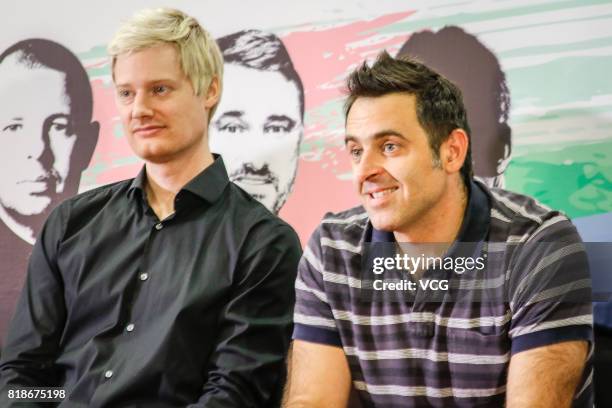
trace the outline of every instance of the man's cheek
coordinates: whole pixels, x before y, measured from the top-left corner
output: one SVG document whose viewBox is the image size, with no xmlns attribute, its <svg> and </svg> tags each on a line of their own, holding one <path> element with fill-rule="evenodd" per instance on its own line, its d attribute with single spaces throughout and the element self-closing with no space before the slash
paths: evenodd
<svg viewBox="0 0 612 408">
<path fill-rule="evenodd" d="M 53 167 L 63 182 L 66 179 L 70 170 L 70 163 L 77 138 L 76 134 L 68 137 L 56 138 L 56 140 L 52 141 L 52 148 L 54 159 Z M 61 189 L 63 192 L 63 187 Z"/>
</svg>

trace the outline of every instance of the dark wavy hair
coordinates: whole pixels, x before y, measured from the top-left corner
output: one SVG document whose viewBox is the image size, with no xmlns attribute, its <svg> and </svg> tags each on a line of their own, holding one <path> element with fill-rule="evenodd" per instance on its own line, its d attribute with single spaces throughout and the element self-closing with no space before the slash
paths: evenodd
<svg viewBox="0 0 612 408">
<path fill-rule="evenodd" d="M 91 121 L 93 110 L 93 97 L 88 75 L 79 60 L 72 52 L 62 45 L 53 41 L 45 39 L 27 39 L 16 43 L 0 54 L 0 64 L 8 57 L 15 54 L 18 63 L 28 68 L 46 67 L 66 74 L 65 79 L 65 89 L 68 96 L 73 128 L 77 128 L 83 124 L 87 124 Z"/>
<path fill-rule="evenodd" d="M 302 82 L 283 43 L 275 34 L 263 32 L 259 30 L 252 29 L 241 31 L 219 38 L 217 42 L 221 50 L 225 64 L 235 64 L 249 68 L 265 71 L 279 72 L 288 80 L 294 83 L 298 90 L 300 97 L 300 110 L 302 118 L 304 114 L 304 90 Z"/>
<path fill-rule="evenodd" d="M 418 61 L 407 57 L 393 58 L 384 50 L 378 56 L 375 62 L 370 66 L 365 62 L 351 73 L 347 81 L 347 90 L 348 94 L 345 104 L 345 119 L 355 101 L 360 97 L 377 97 L 393 93 L 405 93 L 416 96 L 416 112 L 419 123 L 428 135 L 429 144 L 437 161 L 439 157 L 439 148 L 454 129 L 461 128 L 469 135 L 470 131 L 460 89 L 444 77 Z M 471 149 L 469 144 L 467 154 L 460 173 L 467 187 L 473 175 Z"/>
</svg>

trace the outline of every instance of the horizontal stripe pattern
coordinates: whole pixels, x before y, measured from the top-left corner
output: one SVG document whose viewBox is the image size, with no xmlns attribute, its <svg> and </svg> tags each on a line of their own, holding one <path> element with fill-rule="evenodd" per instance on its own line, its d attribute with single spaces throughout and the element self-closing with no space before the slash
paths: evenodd
<svg viewBox="0 0 612 408">
<path fill-rule="evenodd" d="M 466 274 L 451 282 L 451 287 L 458 287 L 468 295 L 457 302 L 406 302 L 400 295 L 369 298 L 363 294 L 372 292 L 372 275 L 363 274 L 363 255 L 371 229 L 366 212 L 360 207 L 336 214 L 327 215 L 306 248 L 296 284 L 296 302 L 295 323 L 300 326 L 300 333 L 312 327 L 313 333 L 308 339 L 316 338 L 316 330 L 325 329 L 326 335 L 336 333 L 348 360 L 355 386 L 367 406 L 435 406 L 449 398 L 470 398 L 469 403 L 481 406 L 499 406 L 505 392 L 505 380 L 514 339 L 520 337 L 522 342 L 538 333 L 592 325 L 590 303 L 564 302 L 568 294 L 590 289 L 589 273 L 576 268 L 579 263 L 569 261 L 585 250 L 568 218 L 524 196 L 482 186 L 490 202 L 488 241 L 483 250 L 490 268 L 470 277 Z M 580 394 L 591 392 L 589 367 L 579 388 Z M 486 294 L 494 294 L 493 302 L 487 300 Z"/>
<path fill-rule="evenodd" d="M 480 389 L 465 389 L 449 387 L 443 388 L 437 388 L 421 386 L 415 386 L 377 385 L 370 385 L 362 381 L 353 381 L 354 386 L 357 390 L 366 391 L 372 394 L 379 395 L 397 395 L 409 397 L 424 396 L 439 398 L 447 398 L 449 397 L 464 398 L 487 397 L 505 393 L 506 387 L 502 386 L 494 388 Z"/>
</svg>

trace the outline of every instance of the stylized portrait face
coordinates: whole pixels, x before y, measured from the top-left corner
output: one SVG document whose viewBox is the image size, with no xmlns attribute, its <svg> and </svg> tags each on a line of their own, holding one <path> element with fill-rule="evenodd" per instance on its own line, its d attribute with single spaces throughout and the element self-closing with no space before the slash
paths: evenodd
<svg viewBox="0 0 612 408">
<path fill-rule="evenodd" d="M 53 204 L 57 204 L 58 197 L 64 192 L 70 169 L 70 161 L 77 137 L 72 129 L 70 117 L 70 102 L 65 90 L 66 74 L 46 67 L 31 67 L 23 66 L 14 55 L 8 57 L 0 66 L 0 92 L 5 102 L 0 112 L 0 162 L 4 168 L 0 175 L 0 202 L 4 208 L 25 216 L 41 214 Z"/>
<path fill-rule="evenodd" d="M 225 67 L 223 96 L 210 128 L 210 146 L 212 151 L 222 154 L 232 180 L 273 212 L 278 212 L 289 194 L 296 174 L 300 140 L 303 132 L 300 91 L 294 82 L 289 80 L 280 71 L 265 71 L 229 63 Z"/>
</svg>

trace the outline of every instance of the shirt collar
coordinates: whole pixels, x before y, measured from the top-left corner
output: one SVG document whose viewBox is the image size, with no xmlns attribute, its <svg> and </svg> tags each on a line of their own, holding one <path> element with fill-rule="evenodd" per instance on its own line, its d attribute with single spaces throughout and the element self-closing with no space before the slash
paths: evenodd
<svg viewBox="0 0 612 408">
<path fill-rule="evenodd" d="M 472 180 L 469 185 L 468 200 L 461 227 L 455 242 L 477 243 L 485 240 L 488 234 L 490 218 L 490 204 L 486 193 L 480 184 Z M 371 243 L 390 242 L 396 242 L 393 232 L 378 230 L 371 227 Z"/>
<path fill-rule="evenodd" d="M 214 162 L 206 168 L 186 184 L 180 191 L 188 191 L 193 194 L 210 203 L 214 202 L 219 198 L 229 182 L 229 178 L 221 156 L 213 153 Z M 128 190 L 128 194 L 131 198 L 135 191 L 140 191 L 141 197 L 145 197 L 146 167 L 144 166 L 133 180 Z"/>
</svg>

